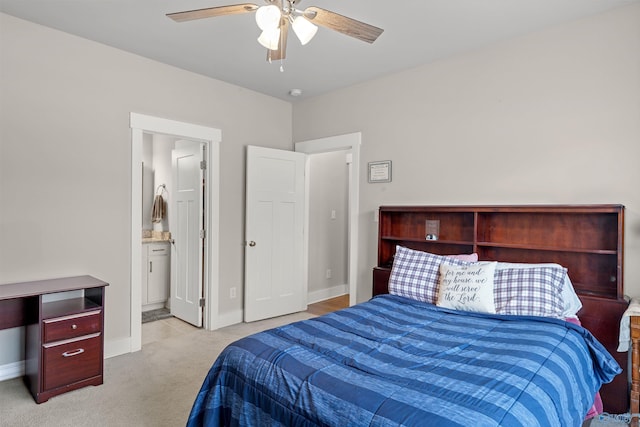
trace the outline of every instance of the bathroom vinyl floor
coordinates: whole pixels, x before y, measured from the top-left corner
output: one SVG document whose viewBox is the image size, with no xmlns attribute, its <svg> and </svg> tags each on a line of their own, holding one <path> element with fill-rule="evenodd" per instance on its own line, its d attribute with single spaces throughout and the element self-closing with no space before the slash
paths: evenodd
<svg viewBox="0 0 640 427">
<path fill-rule="evenodd" d="M 168 308 L 162 308 L 160 309 L 153 310 L 142 312 L 142 323 L 146 323 L 154 321 L 168 318 L 172 316 Z"/>
</svg>

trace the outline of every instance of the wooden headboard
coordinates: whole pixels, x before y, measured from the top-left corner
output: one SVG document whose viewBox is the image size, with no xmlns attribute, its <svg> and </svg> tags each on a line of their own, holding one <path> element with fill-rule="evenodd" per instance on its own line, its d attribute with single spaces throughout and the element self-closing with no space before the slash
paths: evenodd
<svg viewBox="0 0 640 427">
<path fill-rule="evenodd" d="M 583 306 L 578 315 L 583 325 L 605 346 L 624 370 L 612 383 L 603 385 L 601 392 L 605 411 L 611 413 L 623 413 L 628 411 L 627 353 L 617 353 L 620 319 L 627 306 L 624 296 L 623 281 L 623 255 L 624 205 L 532 205 L 528 206 L 381 206 L 379 212 L 378 260 L 373 272 L 373 295 L 388 293 L 388 281 L 396 245 L 443 255 L 477 253 L 480 260 L 529 263 L 558 263 L 565 267 Z M 435 231 L 426 229 L 436 225 Z"/>
</svg>

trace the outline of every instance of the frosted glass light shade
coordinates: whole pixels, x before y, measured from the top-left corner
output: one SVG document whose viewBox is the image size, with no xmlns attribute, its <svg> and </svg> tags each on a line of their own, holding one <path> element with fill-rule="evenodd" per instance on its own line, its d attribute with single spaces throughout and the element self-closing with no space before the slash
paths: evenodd
<svg viewBox="0 0 640 427">
<path fill-rule="evenodd" d="M 259 28 L 264 31 L 277 28 L 279 27 L 281 15 L 280 9 L 274 5 L 265 5 L 267 6 L 262 6 L 257 9 L 255 17 L 256 18 L 256 22 Z"/>
<path fill-rule="evenodd" d="M 315 35 L 318 29 L 318 27 L 303 17 L 299 16 L 293 20 L 292 25 L 294 32 L 299 39 L 302 45 L 306 45 Z"/>
<path fill-rule="evenodd" d="M 260 44 L 268 49 L 273 50 L 277 50 L 279 45 L 280 35 L 280 29 L 278 28 L 273 29 L 263 30 L 263 31 L 257 40 Z"/>
</svg>

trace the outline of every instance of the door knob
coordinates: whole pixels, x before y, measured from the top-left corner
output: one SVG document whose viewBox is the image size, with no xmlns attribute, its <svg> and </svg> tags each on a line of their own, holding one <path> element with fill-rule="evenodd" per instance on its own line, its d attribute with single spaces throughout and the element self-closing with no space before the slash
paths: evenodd
<svg viewBox="0 0 640 427">
<path fill-rule="evenodd" d="M 250 241 L 249 244 L 250 247 L 252 247 L 256 246 L 256 242 L 254 241 Z"/>
</svg>

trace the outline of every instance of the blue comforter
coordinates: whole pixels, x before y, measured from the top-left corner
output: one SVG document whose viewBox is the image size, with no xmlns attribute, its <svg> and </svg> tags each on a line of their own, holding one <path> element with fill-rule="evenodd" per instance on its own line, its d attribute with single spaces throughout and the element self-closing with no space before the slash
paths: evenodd
<svg viewBox="0 0 640 427">
<path fill-rule="evenodd" d="M 531 317 L 490 315 L 449 310 L 393 295 L 382 295 L 364 303 L 320 317 L 291 324 L 243 338 L 227 347 L 212 366 L 196 399 L 188 421 L 189 426 L 410 426 L 580 426 L 602 383 L 610 382 L 620 369 L 616 362 L 593 336 L 583 328 L 560 320 Z"/>
</svg>

